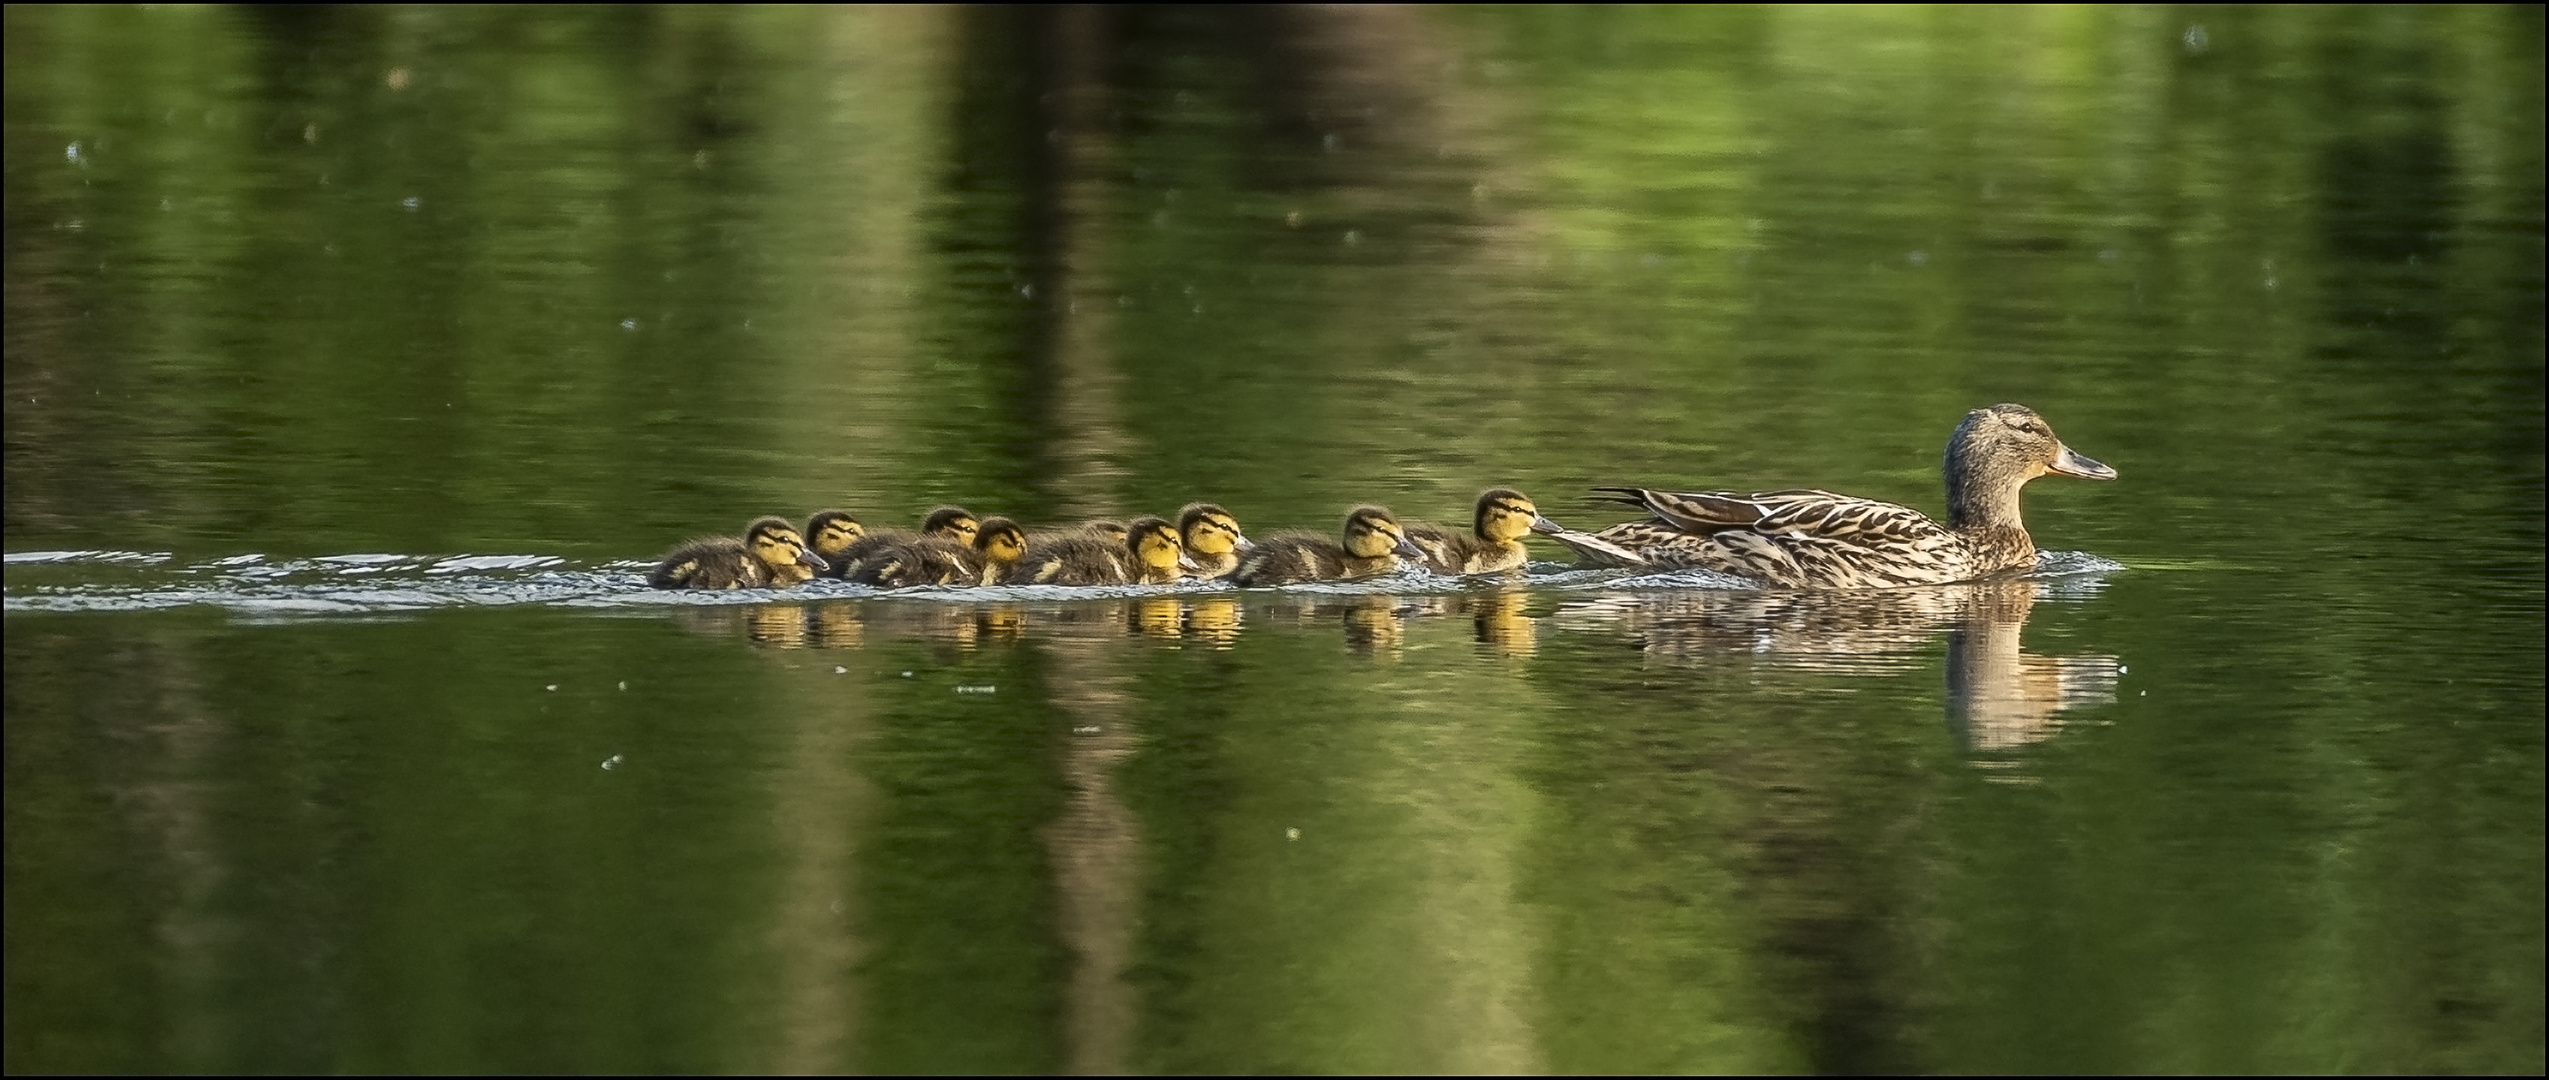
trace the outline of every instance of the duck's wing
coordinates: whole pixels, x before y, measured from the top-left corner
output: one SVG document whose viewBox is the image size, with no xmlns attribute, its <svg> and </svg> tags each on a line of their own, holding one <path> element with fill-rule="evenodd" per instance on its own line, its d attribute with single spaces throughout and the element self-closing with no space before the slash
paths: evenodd
<svg viewBox="0 0 2549 1080">
<path fill-rule="evenodd" d="M 1640 506 L 1655 516 L 1656 522 L 1685 533 L 1706 536 L 1729 530 L 1742 530 L 1768 536 L 1816 540 L 1861 547 L 1924 545 L 1952 539 L 1952 533 L 1919 511 L 1897 504 L 1808 488 L 1745 494 L 1722 492 L 1678 493 L 1636 488 L 1611 488 L 1621 501 Z"/>
<path fill-rule="evenodd" d="M 1539 532 L 1540 537 L 1560 543 L 1575 552 L 1582 566 L 1604 568 L 1632 568 L 1648 566 L 1648 561 L 1641 552 L 1647 543 L 1667 536 L 1678 537 L 1683 534 L 1645 522 L 1635 522 L 1590 533 L 1567 530 Z"/>
</svg>

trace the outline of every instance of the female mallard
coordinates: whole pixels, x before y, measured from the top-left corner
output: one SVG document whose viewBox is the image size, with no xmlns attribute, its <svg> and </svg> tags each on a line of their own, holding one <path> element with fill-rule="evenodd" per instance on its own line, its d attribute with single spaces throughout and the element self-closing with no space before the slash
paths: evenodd
<svg viewBox="0 0 2549 1080">
<path fill-rule="evenodd" d="M 1219 505 L 1199 502 L 1188 505 L 1181 510 L 1178 527 L 1186 552 L 1198 568 L 1191 576 L 1206 579 L 1216 579 L 1228 576 L 1237 570 L 1241 556 L 1254 546 L 1242 533 L 1235 517 Z"/>
<path fill-rule="evenodd" d="M 729 589 L 791 586 L 804 583 L 826 566 L 824 559 L 809 551 L 794 525 L 779 517 L 765 517 L 752 522 L 741 539 L 711 538 L 689 542 L 665 556 L 647 578 L 653 588 Z"/>
<path fill-rule="evenodd" d="M 1230 576 L 1240 586 L 1277 585 L 1312 581 L 1359 578 L 1389 573 L 1400 569 L 1401 555 L 1412 561 L 1423 561 L 1426 552 L 1409 541 L 1404 529 L 1386 507 L 1364 506 L 1353 510 L 1346 519 L 1341 545 L 1319 535 L 1303 532 L 1280 533 L 1255 546 Z"/>
<path fill-rule="evenodd" d="M 1174 527 L 1158 517 L 1142 517 L 1127 524 L 1126 539 L 1119 543 L 1087 530 L 1071 533 L 1035 545 L 1010 566 L 1001 580 L 1010 584 L 1093 585 L 1102 584 L 1157 584 L 1174 582 L 1193 566 Z"/>
<path fill-rule="evenodd" d="M 1601 488 L 1652 513 L 1650 521 L 1625 523 L 1591 534 L 1553 534 L 1595 565 L 1709 569 L 1788 587 L 1878 587 L 1962 581 L 2034 565 L 2036 549 L 2020 518 L 2020 493 L 2026 482 L 2049 472 L 2096 480 L 2113 479 L 2117 471 L 2067 448 L 2039 415 L 2022 405 L 2002 404 L 1969 412 L 1951 436 L 1943 461 L 1950 515 L 1944 526 L 1904 506 L 1809 489 L 1752 494 L 1663 492 L 1639 488 Z"/>
<path fill-rule="evenodd" d="M 957 506 L 942 506 L 934 509 L 924 517 L 919 535 L 895 529 L 883 529 L 868 533 L 830 559 L 837 566 L 834 576 L 855 580 L 866 562 L 883 553 L 922 538 L 944 539 L 960 547 L 971 547 L 979 533 L 980 520 L 970 512 Z"/>
<path fill-rule="evenodd" d="M 1563 532 L 1561 528 L 1541 517 L 1530 499 L 1514 489 L 1498 488 L 1484 492 L 1475 503 L 1472 534 L 1465 535 L 1427 524 L 1412 522 L 1405 525 L 1406 538 L 1425 552 L 1424 563 L 1434 573 L 1452 575 L 1496 573 L 1521 568 L 1528 560 L 1528 553 L 1519 539 L 1534 531 Z"/>
<path fill-rule="evenodd" d="M 845 576 L 848 565 L 842 554 L 868 535 L 863 526 L 849 513 L 841 510 L 824 510 L 811 515 L 803 532 L 808 548 L 827 562 L 827 569 L 817 575 L 837 579 Z"/>
<path fill-rule="evenodd" d="M 962 545 L 944 535 L 925 535 L 874 549 L 864 556 L 848 580 L 892 589 L 920 585 L 987 585 L 999 579 L 1028 549 L 1023 529 L 1005 516 L 981 519 L 972 545 Z"/>
</svg>

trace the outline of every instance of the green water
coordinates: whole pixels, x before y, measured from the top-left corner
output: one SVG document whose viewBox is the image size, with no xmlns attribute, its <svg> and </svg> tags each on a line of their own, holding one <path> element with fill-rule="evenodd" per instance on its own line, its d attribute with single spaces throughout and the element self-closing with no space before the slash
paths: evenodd
<svg viewBox="0 0 2549 1080">
<path fill-rule="evenodd" d="M 2538 9 L 513 9 L 8 8 L 6 15 L 6 1068 L 27 1071 L 2539 1071 L 2543 1068 L 2543 30 Z M 1579 528 L 1621 519 L 1580 498 L 1591 485 L 1834 489 L 1940 510 L 1939 449 L 1965 409 L 2023 401 L 2121 479 L 2033 484 L 2027 522 L 2055 560 L 2034 580 L 1877 594 L 1762 592 L 1534 569 L 1522 582 L 974 600 L 822 587 L 775 602 L 692 604 L 636 588 L 631 562 L 762 515 L 840 506 L 895 524 L 945 501 L 1038 523 L 1223 502 L 1255 533 L 1334 525 L 1358 501 L 1458 522 L 1481 487 L 1512 484 Z"/>
</svg>

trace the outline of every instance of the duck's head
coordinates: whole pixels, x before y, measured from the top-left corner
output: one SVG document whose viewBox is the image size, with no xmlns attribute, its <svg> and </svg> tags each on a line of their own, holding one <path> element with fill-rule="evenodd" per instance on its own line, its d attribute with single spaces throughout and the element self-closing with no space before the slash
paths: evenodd
<svg viewBox="0 0 2549 1080">
<path fill-rule="evenodd" d="M 1507 488 L 1495 488 L 1482 493 L 1477 500 L 1474 517 L 1474 532 L 1479 538 L 1499 542 L 1516 540 L 1534 531 L 1564 531 L 1560 527 L 1540 516 L 1533 501 L 1518 491 Z"/>
<path fill-rule="evenodd" d="M 1005 566 L 1014 563 L 1024 556 L 1028 541 L 1023 528 L 1008 518 L 996 516 L 981 520 L 973 545 L 988 561 Z"/>
<path fill-rule="evenodd" d="M 1353 557 L 1369 559 L 1395 554 L 1409 558 L 1422 559 L 1425 553 L 1406 538 L 1403 527 L 1388 509 L 1377 506 L 1363 506 L 1352 511 L 1346 519 L 1343 532 L 1343 546 Z"/>
<path fill-rule="evenodd" d="M 980 519 L 964 508 L 953 506 L 941 506 L 931 511 L 923 520 L 922 531 L 924 535 L 942 538 L 964 546 L 973 546 L 980 529 Z"/>
<path fill-rule="evenodd" d="M 811 516 L 803 532 L 808 548 L 829 561 L 866 536 L 862 525 L 848 512 L 837 510 L 823 510 Z"/>
<path fill-rule="evenodd" d="M 2030 480 L 2051 473 L 2096 480 L 2115 479 L 2115 469 L 2073 451 L 2059 439 L 2039 414 L 2021 404 L 2000 404 L 1970 412 L 1952 434 L 1944 457 L 1952 527 L 1962 527 L 2005 516 L 2015 520 L 2017 490 Z"/>
<path fill-rule="evenodd" d="M 1182 509 L 1178 526 L 1185 548 L 1199 554 L 1217 556 L 1247 551 L 1254 545 L 1244 537 L 1234 516 L 1217 504 L 1193 503 Z"/>
<path fill-rule="evenodd" d="M 1128 523 L 1126 546 L 1132 553 L 1136 562 L 1148 572 L 1175 576 L 1198 568 L 1186 554 L 1177 530 L 1165 520 L 1157 517 L 1143 517 Z"/>
<path fill-rule="evenodd" d="M 765 517 L 752 523 L 745 532 L 745 544 L 752 556 L 784 577 L 792 576 L 796 567 L 819 571 L 829 566 L 822 558 L 809 550 L 797 529 L 786 520 L 775 517 Z"/>
</svg>

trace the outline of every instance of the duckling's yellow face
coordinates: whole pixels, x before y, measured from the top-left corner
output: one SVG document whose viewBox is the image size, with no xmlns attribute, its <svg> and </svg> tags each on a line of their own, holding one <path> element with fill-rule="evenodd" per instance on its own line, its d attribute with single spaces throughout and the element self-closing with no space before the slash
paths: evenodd
<svg viewBox="0 0 2549 1080">
<path fill-rule="evenodd" d="M 1406 540 L 1403 529 L 1393 516 L 1377 508 L 1368 507 L 1354 511 L 1345 524 L 1343 545 L 1348 552 L 1358 558 L 1373 559 L 1397 553 L 1422 558 L 1422 551 Z"/>
<path fill-rule="evenodd" d="M 1024 555 L 1027 545 L 1026 537 L 1021 527 L 1005 519 L 995 518 L 981 526 L 974 543 L 975 548 L 992 562 L 1004 565 L 1016 562 Z"/>
<path fill-rule="evenodd" d="M 1233 553 L 1249 546 L 1234 517 L 1218 510 L 1206 510 L 1187 515 L 1183 530 L 1183 541 L 1187 549 L 1203 555 L 1219 556 Z"/>
<path fill-rule="evenodd" d="M 945 510 L 932 514 L 924 524 L 924 534 L 937 536 L 965 546 L 973 546 L 980 531 L 980 521 L 970 514 L 959 510 Z"/>
<path fill-rule="evenodd" d="M 813 522 L 810 548 L 819 554 L 828 557 L 838 554 L 865 537 L 865 530 L 857 521 L 843 514 L 817 515 Z"/>
<path fill-rule="evenodd" d="M 747 546 L 754 558 L 785 576 L 797 572 L 798 567 L 823 568 L 823 561 L 809 552 L 801 536 L 794 527 L 774 520 L 766 520 L 755 525 L 747 534 Z"/>
<path fill-rule="evenodd" d="M 1153 519 L 1138 523 L 1129 530 L 1128 544 L 1137 561 L 1148 570 L 1159 572 L 1174 572 L 1184 561 L 1184 546 L 1174 528 L 1164 521 Z"/>
<path fill-rule="evenodd" d="M 1536 506 L 1521 493 L 1507 489 L 1498 489 L 1482 495 L 1476 508 L 1475 533 L 1484 539 L 1501 542 L 1515 540 L 1527 535 L 1540 519 Z"/>
</svg>

